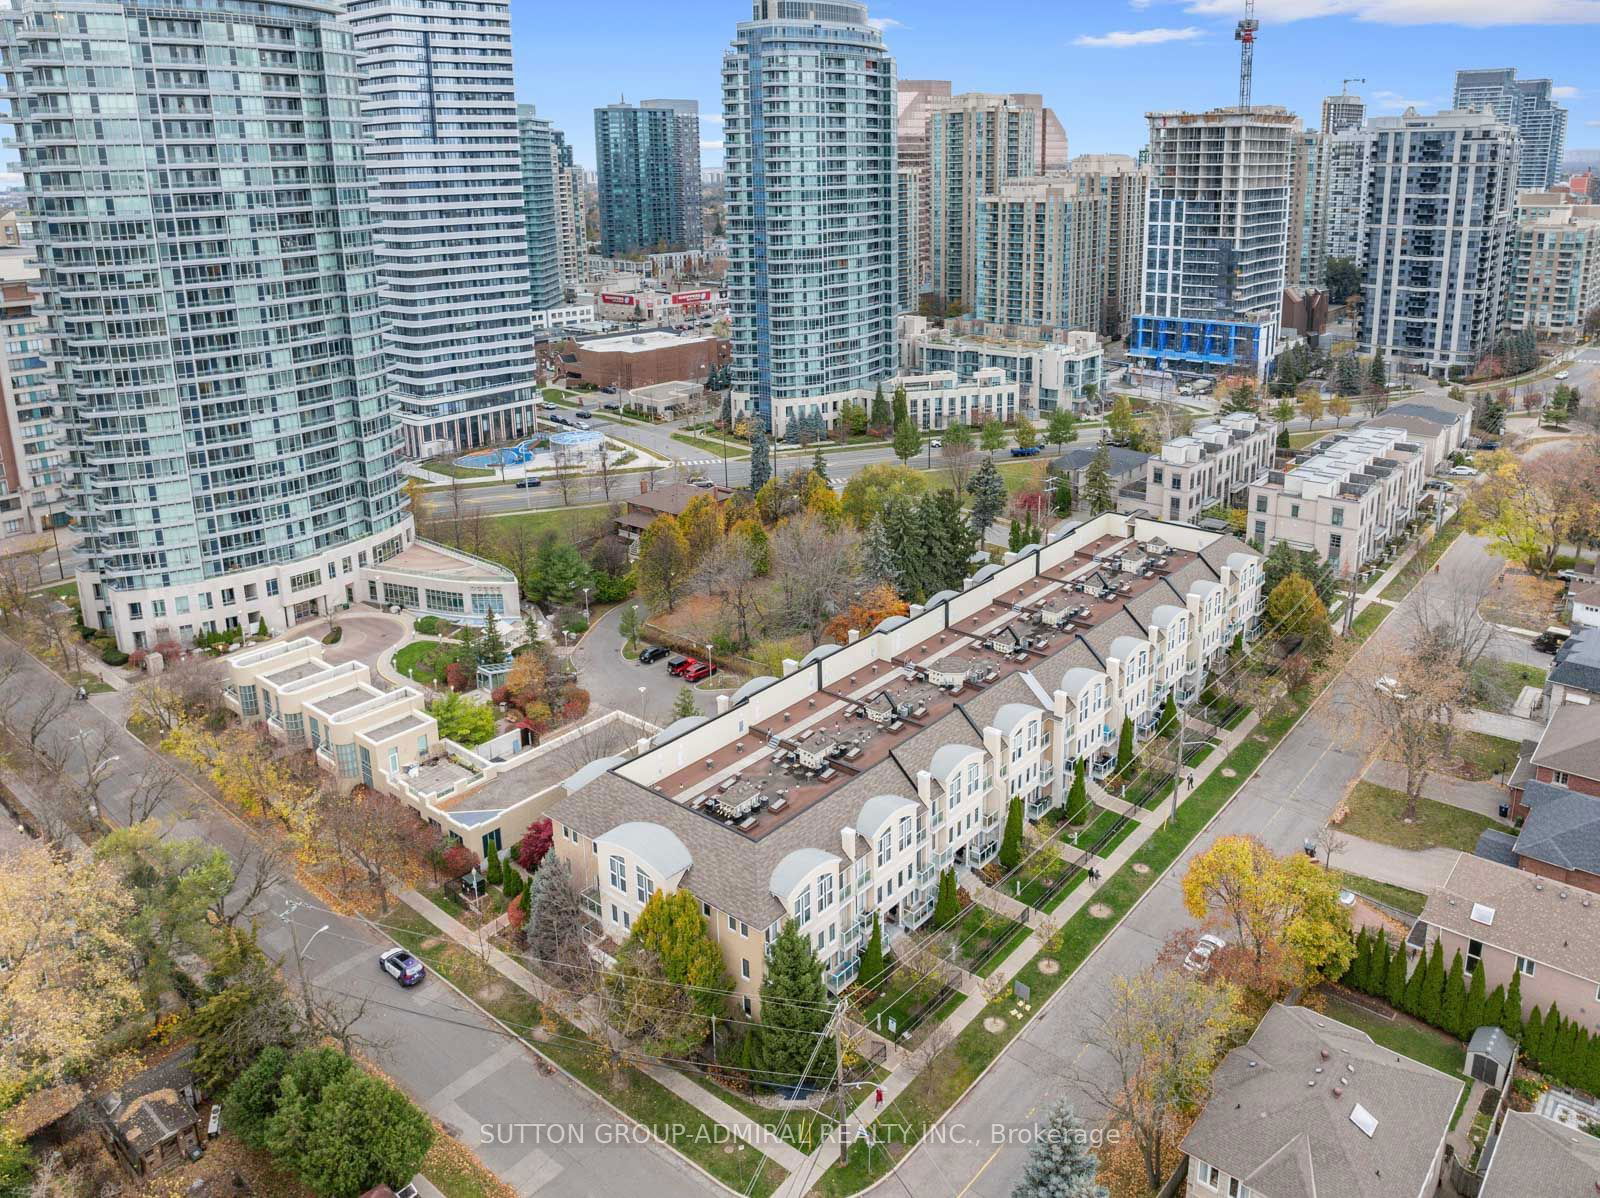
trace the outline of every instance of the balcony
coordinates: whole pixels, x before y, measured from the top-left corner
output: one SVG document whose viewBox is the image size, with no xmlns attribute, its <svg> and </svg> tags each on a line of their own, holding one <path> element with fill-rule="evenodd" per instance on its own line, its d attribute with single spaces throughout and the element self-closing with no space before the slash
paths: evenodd
<svg viewBox="0 0 1600 1198">
<path fill-rule="evenodd" d="M 1049 811 L 1054 804 L 1052 795 L 1042 792 L 1025 802 L 1025 817 L 1030 821 L 1036 821 Z"/>
<path fill-rule="evenodd" d="M 825 982 L 830 992 L 836 994 L 853 982 L 859 971 L 859 958 L 852 957 L 848 962 L 831 971 L 825 973 Z"/>
<path fill-rule="evenodd" d="M 598 891 L 598 884 L 589 886 L 579 894 L 579 901 L 582 911 L 591 918 L 598 922 L 603 922 L 602 907 Z"/>
</svg>

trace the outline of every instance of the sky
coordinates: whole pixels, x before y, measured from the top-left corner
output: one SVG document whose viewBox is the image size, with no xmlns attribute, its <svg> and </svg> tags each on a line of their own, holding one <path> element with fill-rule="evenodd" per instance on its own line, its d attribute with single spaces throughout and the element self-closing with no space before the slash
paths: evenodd
<svg viewBox="0 0 1600 1198">
<path fill-rule="evenodd" d="M 1145 112 L 1163 109 L 1200 110 L 1238 102 L 1238 47 L 1231 35 L 1244 0 L 868 0 L 871 18 L 881 25 L 901 78 L 951 79 L 955 91 L 1040 92 L 1061 118 L 1073 153 L 1136 153 L 1146 140 Z M 1254 102 L 1285 106 L 1316 126 L 1323 96 L 1340 92 L 1343 77 L 1364 78 L 1349 89 L 1367 99 L 1369 117 L 1448 107 L 1456 69 L 1514 66 L 1521 78 L 1552 78 L 1569 113 L 1567 148 L 1600 147 L 1600 79 L 1593 49 L 1600 44 L 1600 0 L 1257 0 L 1260 34 L 1255 49 Z M 593 108 L 622 99 L 689 98 L 701 104 L 703 167 L 720 166 L 720 59 L 738 21 L 750 18 L 749 0 L 605 0 L 599 4 L 557 4 L 550 0 L 512 0 L 519 101 L 532 103 L 568 135 L 578 160 L 593 167 Z"/>
</svg>

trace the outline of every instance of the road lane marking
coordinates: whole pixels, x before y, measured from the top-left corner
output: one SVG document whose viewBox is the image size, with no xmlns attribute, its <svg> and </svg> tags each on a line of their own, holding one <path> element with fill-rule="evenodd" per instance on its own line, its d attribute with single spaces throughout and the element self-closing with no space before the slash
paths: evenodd
<svg viewBox="0 0 1600 1198">
<path fill-rule="evenodd" d="M 955 1198 L 964 1198 L 972 1189 L 984 1172 L 1000 1153 L 1002 1147 L 996 1147 L 994 1151 L 972 1177 L 967 1184 Z"/>
</svg>

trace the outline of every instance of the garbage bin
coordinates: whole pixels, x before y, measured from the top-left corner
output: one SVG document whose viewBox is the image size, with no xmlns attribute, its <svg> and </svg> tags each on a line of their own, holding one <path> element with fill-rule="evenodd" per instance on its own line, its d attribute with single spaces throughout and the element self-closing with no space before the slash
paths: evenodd
<svg viewBox="0 0 1600 1198">
<path fill-rule="evenodd" d="M 1501 819 L 1507 819 L 1510 815 L 1510 808 L 1508 804 L 1502 803 L 1498 807 L 1498 814 Z"/>
</svg>

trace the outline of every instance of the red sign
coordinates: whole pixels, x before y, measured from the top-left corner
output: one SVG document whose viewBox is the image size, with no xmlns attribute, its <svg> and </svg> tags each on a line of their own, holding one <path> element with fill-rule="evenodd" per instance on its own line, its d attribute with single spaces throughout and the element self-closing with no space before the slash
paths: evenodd
<svg viewBox="0 0 1600 1198">
<path fill-rule="evenodd" d="M 635 306 L 637 302 L 637 297 L 629 294 L 615 294 L 601 293 L 598 298 L 600 302 L 604 304 L 628 306 Z"/>
<path fill-rule="evenodd" d="M 709 290 L 699 290 L 672 294 L 669 301 L 673 304 L 693 304 L 710 302 L 713 298 L 713 292 Z"/>
</svg>

